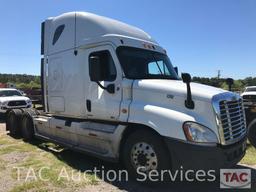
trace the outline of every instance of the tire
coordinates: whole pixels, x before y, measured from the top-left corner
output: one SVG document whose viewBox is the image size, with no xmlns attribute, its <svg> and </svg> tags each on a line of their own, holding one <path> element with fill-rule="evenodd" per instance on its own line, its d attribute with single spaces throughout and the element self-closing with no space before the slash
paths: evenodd
<svg viewBox="0 0 256 192">
<path fill-rule="evenodd" d="M 159 172 L 162 170 L 171 170 L 171 160 L 165 145 L 161 137 L 150 131 L 146 130 L 139 130 L 130 134 L 123 146 L 122 151 L 122 160 L 127 170 L 132 177 L 137 180 L 145 179 L 144 182 L 151 182 L 143 176 L 141 172 L 142 172 L 148 176 L 148 173 L 153 170 L 157 170 Z M 136 170 L 140 167 L 140 172 Z M 144 168 L 141 167 L 146 167 Z"/>
<path fill-rule="evenodd" d="M 5 113 L 0 113 L 0 122 L 5 121 L 6 117 L 5 118 Z"/>
<path fill-rule="evenodd" d="M 248 138 L 251 144 L 256 148 L 256 119 L 255 119 L 249 124 L 248 129 Z"/>
<path fill-rule="evenodd" d="M 21 128 L 22 138 L 23 136 L 24 140 L 29 141 L 33 139 L 34 137 L 34 125 L 33 116 L 37 115 L 35 111 L 30 109 L 31 110 L 25 110 L 22 116 L 21 123 Z"/>
<path fill-rule="evenodd" d="M 9 130 L 10 135 L 14 137 L 18 137 L 21 136 L 21 131 L 20 127 L 21 123 L 22 110 L 18 109 L 12 109 L 14 110 L 10 110 L 7 115 L 6 120 L 6 129 Z"/>
</svg>

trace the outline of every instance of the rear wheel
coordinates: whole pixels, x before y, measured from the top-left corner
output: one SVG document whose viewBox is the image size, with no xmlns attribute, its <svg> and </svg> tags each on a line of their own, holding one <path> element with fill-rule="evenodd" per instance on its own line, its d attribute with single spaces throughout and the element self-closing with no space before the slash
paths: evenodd
<svg viewBox="0 0 256 192">
<path fill-rule="evenodd" d="M 249 124 L 248 129 L 249 129 L 248 134 L 248 138 L 251 144 L 256 148 L 256 119 L 254 120 Z"/>
<path fill-rule="evenodd" d="M 168 153 L 164 144 L 160 136 L 157 135 L 150 131 L 144 130 L 138 130 L 131 134 L 124 144 L 123 151 L 122 150 L 123 156 L 123 161 L 128 172 L 136 179 L 145 179 L 145 181 L 150 181 L 148 177 L 149 173 L 153 170 L 160 172 L 162 170 L 169 170 L 171 167 L 170 159 Z M 144 178 L 147 174 L 147 179 Z M 161 179 L 160 177 L 156 179 Z"/>
<path fill-rule="evenodd" d="M 37 113 L 33 110 L 25 110 L 22 116 L 21 123 L 21 127 L 22 137 L 26 140 L 32 140 L 34 136 L 34 125 L 33 116 L 37 115 L 35 114 Z"/>
<path fill-rule="evenodd" d="M 6 117 L 6 126 L 7 130 L 9 130 L 11 136 L 15 136 L 17 137 L 21 135 L 20 123 L 21 123 L 22 110 L 18 109 L 14 109 L 9 111 Z"/>
</svg>

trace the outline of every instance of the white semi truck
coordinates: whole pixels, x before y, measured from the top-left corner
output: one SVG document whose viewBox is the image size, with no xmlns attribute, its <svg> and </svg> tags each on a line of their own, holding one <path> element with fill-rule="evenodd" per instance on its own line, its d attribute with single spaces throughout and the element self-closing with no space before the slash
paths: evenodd
<svg viewBox="0 0 256 192">
<path fill-rule="evenodd" d="M 122 161 L 127 169 L 133 176 L 137 175 L 136 169 L 140 167 L 147 173 L 151 170 L 157 170 L 183 168 L 207 169 L 234 166 L 244 156 L 247 132 L 243 105 L 241 97 L 237 94 L 220 89 L 191 82 L 190 74 L 182 74 L 182 80 L 178 75 L 177 68 L 173 67 L 164 49 L 149 35 L 140 29 L 115 20 L 85 12 L 69 12 L 56 17 L 49 18 L 42 23 L 41 48 L 41 73 L 44 108 L 41 112 L 29 109 L 15 109 L 8 112 L 7 127 L 12 135 L 21 134 L 26 140 L 34 137 L 52 141 L 67 147 L 105 159 L 113 161 Z"/>
</svg>

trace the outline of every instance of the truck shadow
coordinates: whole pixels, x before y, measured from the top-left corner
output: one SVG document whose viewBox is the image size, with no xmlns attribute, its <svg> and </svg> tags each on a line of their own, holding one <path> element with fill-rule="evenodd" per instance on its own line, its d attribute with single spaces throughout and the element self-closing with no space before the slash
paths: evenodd
<svg viewBox="0 0 256 192">
<path fill-rule="evenodd" d="M 161 192 L 170 191 L 174 192 L 187 191 L 193 191 L 202 192 L 206 190 L 209 191 L 230 191 L 230 189 L 226 190 L 220 189 L 220 180 L 216 173 L 216 180 L 213 182 L 172 182 L 147 184 L 133 180 L 130 177 L 128 181 L 126 181 L 124 176 L 121 181 L 110 181 L 106 180 L 106 173 L 110 170 L 114 170 L 117 174 L 119 170 L 124 170 L 124 167 L 120 164 L 107 162 L 85 154 L 66 149 L 59 151 L 52 150 L 51 148 L 47 147 L 44 142 L 38 140 L 34 140 L 31 144 L 35 145 L 45 151 L 50 152 L 56 156 L 59 160 L 67 164 L 78 171 L 84 172 L 85 171 L 93 171 L 95 167 L 102 172 L 97 173 L 98 178 L 99 178 L 118 188 L 118 189 L 126 191 L 139 192 L 147 191 L 148 192 L 154 191 Z M 242 191 L 253 191 L 256 187 L 256 170 L 245 166 L 238 165 L 233 168 L 242 169 L 251 169 L 252 178 L 253 184 L 252 182 L 251 190 L 247 190 L 243 189 Z M 237 189 L 234 191 L 238 191 Z"/>
</svg>

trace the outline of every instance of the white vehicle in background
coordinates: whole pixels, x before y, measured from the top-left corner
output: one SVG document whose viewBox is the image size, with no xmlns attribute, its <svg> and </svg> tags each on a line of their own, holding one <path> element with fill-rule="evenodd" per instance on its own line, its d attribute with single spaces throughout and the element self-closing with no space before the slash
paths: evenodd
<svg viewBox="0 0 256 192">
<path fill-rule="evenodd" d="M 248 128 L 248 138 L 251 144 L 255 147 L 256 147 L 256 86 L 249 86 L 245 88 L 245 90 L 241 95 L 243 99 L 245 109 L 246 117 Z"/>
<path fill-rule="evenodd" d="M 41 73 L 42 93 L 44 110 L 40 112 L 33 110 L 10 110 L 7 119 L 7 127 L 13 136 L 21 127 L 22 136 L 26 139 L 38 138 L 58 143 L 74 150 L 78 150 L 105 159 L 117 162 L 122 161 L 131 175 L 137 176 L 137 168 L 143 167 L 143 171 L 147 173 L 152 170 L 177 169 L 181 166 L 185 168 L 204 169 L 209 169 L 232 166 L 238 163 L 245 154 L 247 132 L 241 96 L 221 89 L 190 82 L 191 78 L 189 74 L 182 74 L 182 81 L 178 74 L 178 70 L 173 67 L 164 49 L 149 35 L 140 29 L 112 19 L 84 12 L 73 12 L 49 18 L 42 23 L 41 46 Z"/>
<path fill-rule="evenodd" d="M 241 95 L 244 101 L 244 105 L 249 107 L 254 106 L 256 107 L 256 86 L 250 86 L 246 87 L 244 91 Z"/>
<path fill-rule="evenodd" d="M 6 111 L 10 109 L 25 108 L 29 108 L 33 105 L 32 104 L 31 100 L 27 97 L 23 96 L 21 92 L 19 90 L 11 88 L 0 88 L 0 113 L 5 113 Z"/>
</svg>

